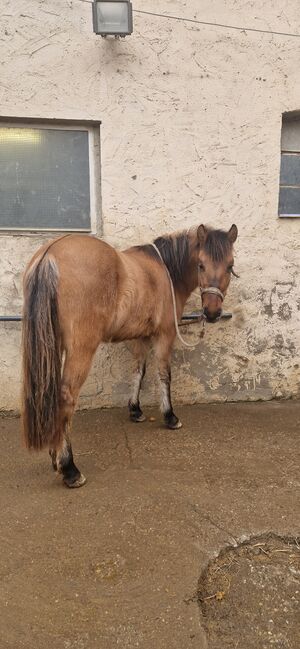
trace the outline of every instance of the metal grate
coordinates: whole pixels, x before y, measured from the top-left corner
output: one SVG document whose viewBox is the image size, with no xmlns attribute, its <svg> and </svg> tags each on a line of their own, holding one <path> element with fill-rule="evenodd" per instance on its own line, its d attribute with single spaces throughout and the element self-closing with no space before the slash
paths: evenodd
<svg viewBox="0 0 300 649">
<path fill-rule="evenodd" d="M 0 126 L 0 229 L 69 230 L 75 229 L 89 231 L 91 227 L 90 208 L 89 136 L 88 130 L 84 129 L 45 128 L 12 126 Z"/>
</svg>

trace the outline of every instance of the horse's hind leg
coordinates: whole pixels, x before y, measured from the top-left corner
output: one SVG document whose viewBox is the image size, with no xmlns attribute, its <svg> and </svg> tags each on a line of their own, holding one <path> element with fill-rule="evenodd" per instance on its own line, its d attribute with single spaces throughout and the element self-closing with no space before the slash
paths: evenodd
<svg viewBox="0 0 300 649">
<path fill-rule="evenodd" d="M 137 364 L 134 373 L 132 394 L 128 404 L 130 420 L 134 422 L 142 422 L 146 419 L 140 407 L 139 395 L 146 368 L 146 360 L 149 349 L 149 343 L 148 339 L 139 339 L 130 345 L 130 348 L 136 359 Z"/>
<path fill-rule="evenodd" d="M 79 487 L 86 483 L 86 479 L 74 463 L 72 448 L 69 438 L 68 433 L 75 408 L 79 392 L 88 374 L 91 364 L 95 349 L 79 349 L 71 354 L 67 353 L 62 378 L 60 423 L 63 433 L 60 446 L 55 449 L 50 449 L 53 468 L 62 474 L 64 483 L 69 487 Z"/>
<path fill-rule="evenodd" d="M 72 448 L 68 435 L 64 433 L 62 445 L 55 451 L 51 451 L 52 462 L 53 468 L 62 474 L 64 483 L 69 487 L 80 487 L 84 485 L 86 481 L 85 477 L 76 466 L 74 462 Z"/>
</svg>

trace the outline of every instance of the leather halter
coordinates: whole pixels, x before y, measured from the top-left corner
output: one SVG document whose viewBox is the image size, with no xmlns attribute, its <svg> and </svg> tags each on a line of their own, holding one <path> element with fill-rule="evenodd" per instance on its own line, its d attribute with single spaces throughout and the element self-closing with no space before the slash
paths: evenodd
<svg viewBox="0 0 300 649">
<path fill-rule="evenodd" d="M 201 295 L 201 296 L 206 293 L 208 294 L 212 294 L 216 295 L 221 298 L 222 302 L 224 301 L 224 295 L 221 291 L 221 290 L 216 287 L 201 288 L 203 287 L 199 286 L 199 287 Z"/>
</svg>

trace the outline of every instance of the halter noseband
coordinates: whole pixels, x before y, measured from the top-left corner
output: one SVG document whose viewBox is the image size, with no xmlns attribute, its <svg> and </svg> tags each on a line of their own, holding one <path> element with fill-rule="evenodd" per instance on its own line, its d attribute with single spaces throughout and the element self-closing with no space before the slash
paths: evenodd
<svg viewBox="0 0 300 649">
<path fill-rule="evenodd" d="M 201 288 L 203 287 L 199 286 L 199 287 L 201 295 L 201 296 L 206 293 L 208 294 L 212 294 L 216 295 L 221 298 L 222 302 L 224 301 L 224 295 L 221 291 L 221 290 L 216 287 Z"/>
</svg>

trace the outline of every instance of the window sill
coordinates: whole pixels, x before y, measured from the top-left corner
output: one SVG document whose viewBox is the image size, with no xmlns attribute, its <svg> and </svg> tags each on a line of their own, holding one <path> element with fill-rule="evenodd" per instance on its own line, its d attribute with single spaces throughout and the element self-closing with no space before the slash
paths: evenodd
<svg viewBox="0 0 300 649">
<path fill-rule="evenodd" d="M 0 228 L 0 236 L 10 236 L 19 235 L 31 237 L 40 237 L 52 235 L 56 236 L 60 235 L 62 236 L 69 233 L 87 234 L 96 235 L 96 231 L 90 228 L 88 229 L 55 229 L 51 228 L 47 229 L 13 228 L 6 229 L 4 228 Z"/>
</svg>

